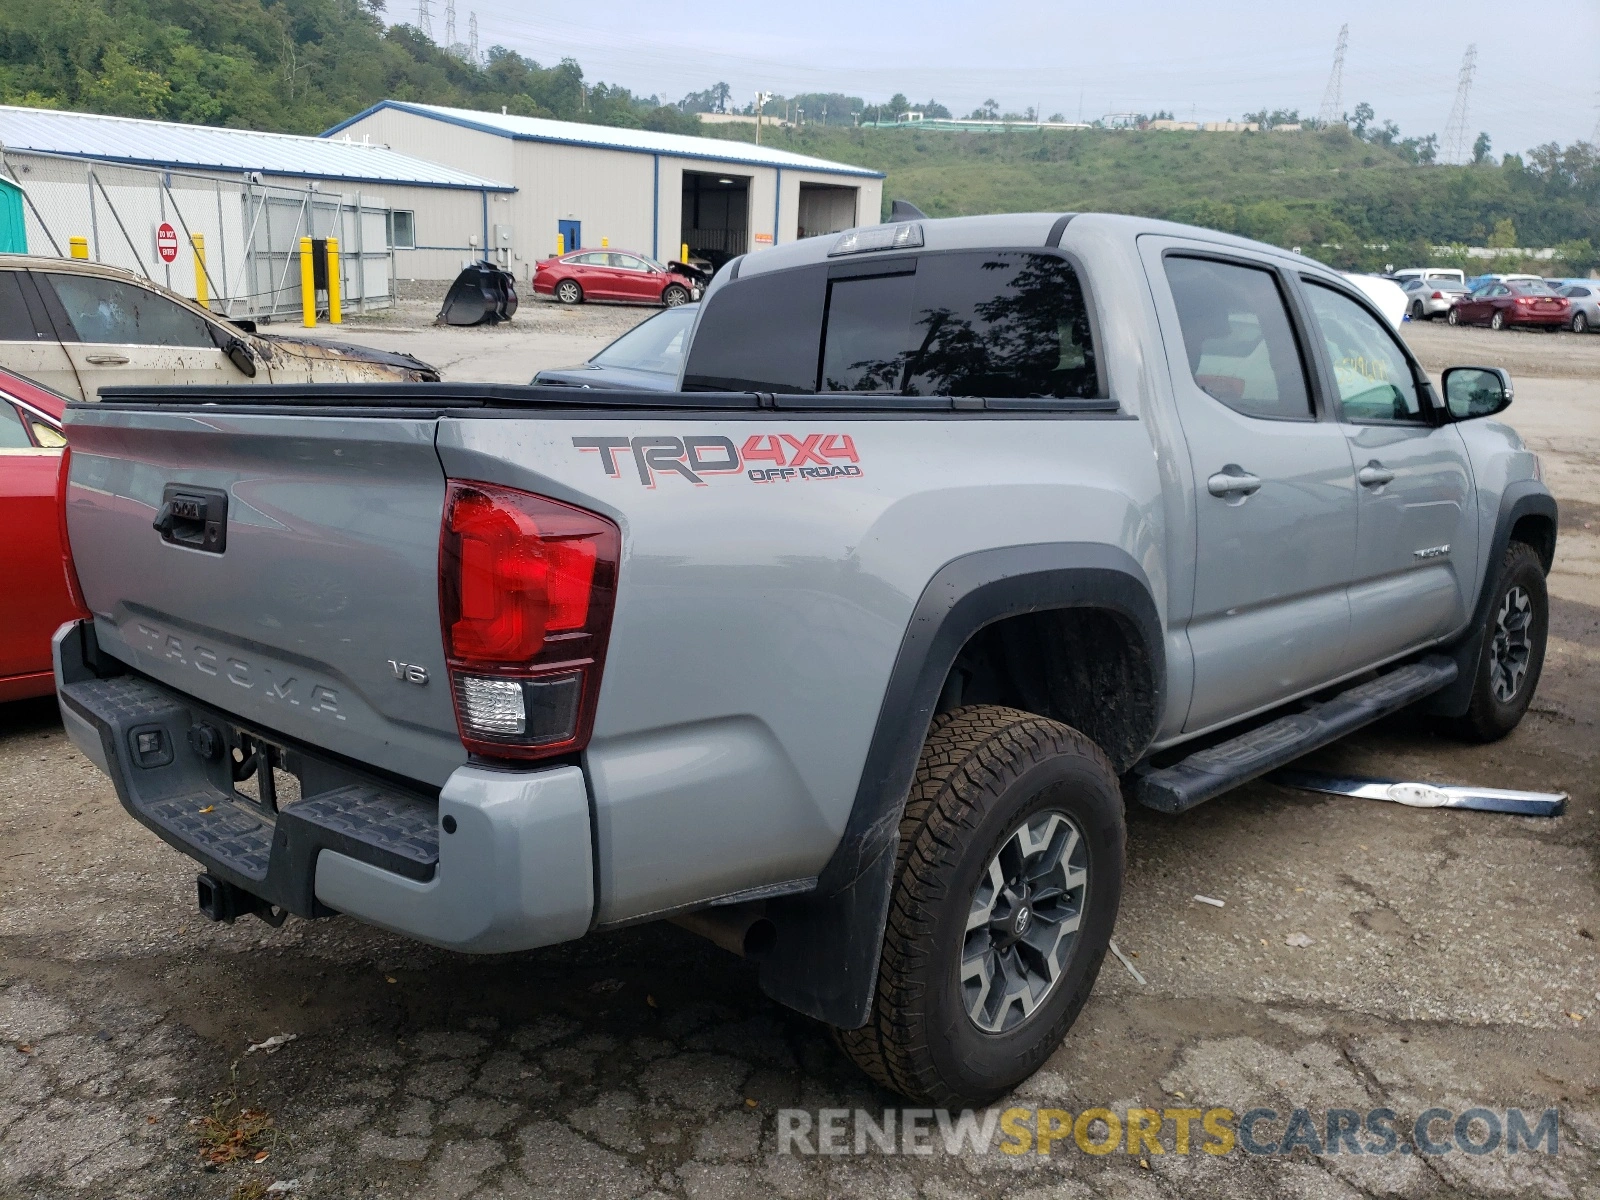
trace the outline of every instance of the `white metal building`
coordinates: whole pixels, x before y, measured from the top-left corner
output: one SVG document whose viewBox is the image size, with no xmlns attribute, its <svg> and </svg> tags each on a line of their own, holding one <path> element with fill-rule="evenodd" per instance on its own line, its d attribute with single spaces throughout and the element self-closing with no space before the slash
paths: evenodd
<svg viewBox="0 0 1600 1200">
<path fill-rule="evenodd" d="M 211 305 L 236 317 L 299 312 L 299 274 L 296 256 L 299 237 L 340 237 L 345 298 L 359 307 L 390 300 L 393 278 L 453 278 L 465 259 L 482 256 L 493 200 L 513 191 L 507 183 L 354 139 L 338 140 L 0 105 L 0 166 L 23 190 L 30 252 L 67 255 L 71 238 L 84 237 L 91 258 L 141 272 L 185 294 L 196 295 L 195 257 L 189 249 L 190 234 L 203 236 Z M 157 229 L 171 225 L 179 237 L 180 255 L 170 264 L 159 255 Z"/>
<path fill-rule="evenodd" d="M 490 196 L 489 240 L 497 259 L 527 280 L 534 260 L 583 245 L 624 247 L 664 259 L 677 257 L 682 244 L 718 265 L 736 254 L 880 220 L 883 175 L 879 172 L 749 143 L 475 111 L 389 100 L 378 104 L 328 131 L 329 140 L 367 141 L 465 172 L 507 180 L 516 190 Z M 419 212 L 415 231 L 420 242 L 434 237 Z"/>
</svg>

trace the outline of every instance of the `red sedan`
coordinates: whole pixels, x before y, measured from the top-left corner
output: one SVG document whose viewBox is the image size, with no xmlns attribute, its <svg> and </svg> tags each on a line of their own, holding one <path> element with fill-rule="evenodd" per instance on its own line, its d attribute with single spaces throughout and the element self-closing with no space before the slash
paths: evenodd
<svg viewBox="0 0 1600 1200">
<path fill-rule="evenodd" d="M 1570 316 L 1570 303 L 1542 282 L 1490 280 L 1455 302 L 1447 313 L 1448 324 L 1488 324 L 1492 329 L 1499 330 L 1515 325 L 1560 327 L 1566 325 Z"/>
<path fill-rule="evenodd" d="M 697 297 L 698 283 L 650 257 L 626 251 L 581 249 L 564 255 L 540 261 L 537 265 L 532 285 L 536 293 L 551 295 L 564 304 L 577 304 L 587 300 L 614 300 L 653 303 L 674 307 Z"/>
<path fill-rule="evenodd" d="M 5 585 L 0 587 L 0 702 L 52 693 L 51 639 L 60 625 L 83 612 L 75 597 L 76 583 L 69 575 L 58 489 L 65 459 L 62 426 L 66 398 L 24 378 L 0 370 L 0 563 L 4 563 Z"/>
</svg>

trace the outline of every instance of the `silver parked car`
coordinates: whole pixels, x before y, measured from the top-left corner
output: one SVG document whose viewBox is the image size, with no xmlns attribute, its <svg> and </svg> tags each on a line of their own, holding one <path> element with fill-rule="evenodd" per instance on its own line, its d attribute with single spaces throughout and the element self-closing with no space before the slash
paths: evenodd
<svg viewBox="0 0 1600 1200">
<path fill-rule="evenodd" d="M 1407 299 L 1407 315 L 1414 321 L 1437 319 L 1447 313 L 1452 304 L 1468 293 L 1466 285 L 1447 278 L 1428 278 L 1415 277 L 1404 280 L 1401 284 Z"/>
<path fill-rule="evenodd" d="M 1558 294 L 1568 299 L 1571 306 L 1569 328 L 1576 333 L 1600 331 L 1600 281 L 1589 281 L 1560 289 Z"/>
</svg>

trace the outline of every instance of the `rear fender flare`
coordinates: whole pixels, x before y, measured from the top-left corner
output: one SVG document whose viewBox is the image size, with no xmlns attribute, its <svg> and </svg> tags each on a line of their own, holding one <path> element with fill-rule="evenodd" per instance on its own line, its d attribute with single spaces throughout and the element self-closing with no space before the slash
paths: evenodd
<svg viewBox="0 0 1600 1200">
<path fill-rule="evenodd" d="M 779 930 L 774 952 L 761 963 L 761 986 L 774 1000 L 843 1029 L 859 1027 L 868 1017 L 891 893 L 902 807 L 942 688 L 960 651 L 975 633 L 996 621 L 1025 613 L 1074 608 L 1103 608 L 1123 618 L 1141 639 L 1152 673 L 1153 702 L 1140 741 L 1145 746 L 1155 735 L 1165 698 L 1165 666 L 1161 620 L 1146 573 L 1130 555 L 1117 547 L 1087 543 L 1048 543 L 992 549 L 953 559 L 927 584 L 913 611 L 884 695 L 847 826 L 813 893 L 769 903 L 768 913 Z"/>
</svg>

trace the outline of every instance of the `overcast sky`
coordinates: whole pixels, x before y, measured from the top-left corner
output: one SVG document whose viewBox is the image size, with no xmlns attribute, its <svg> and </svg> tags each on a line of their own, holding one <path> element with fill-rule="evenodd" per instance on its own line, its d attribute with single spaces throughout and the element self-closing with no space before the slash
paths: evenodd
<svg viewBox="0 0 1600 1200">
<path fill-rule="evenodd" d="M 1114 112 L 1171 109 L 1180 118 L 1218 119 L 1281 106 L 1315 116 L 1326 86 L 1340 23 L 1351 26 L 1343 93 L 1346 112 L 1364 99 L 1409 135 L 1444 132 L 1465 47 L 1477 43 L 1478 67 L 1469 108 L 1470 136 L 1487 129 L 1497 153 L 1553 140 L 1565 143 L 1590 137 L 1600 116 L 1600 3 L 1591 0 L 1539 5 L 1502 0 L 1353 0 L 1333 5 L 1244 0 L 1208 5 L 1161 0 L 1082 3 L 1075 0 L 1001 0 L 997 2 L 814 0 L 804 3 L 753 3 L 748 0 L 594 0 L 564 5 L 528 0 L 457 0 L 458 36 L 465 41 L 469 11 L 478 11 L 481 48 L 502 43 L 546 65 L 573 56 L 590 82 L 603 81 L 672 100 L 725 79 L 741 105 L 759 88 L 775 92 L 838 91 L 876 101 L 901 91 L 917 102 L 935 98 L 962 116 L 990 96 L 1011 112 L 1039 104 L 1043 112 L 1090 119 Z M 389 0 L 389 20 L 417 22 L 417 0 Z M 435 37 L 444 41 L 445 0 L 431 0 Z"/>
</svg>

